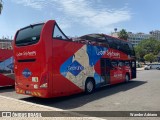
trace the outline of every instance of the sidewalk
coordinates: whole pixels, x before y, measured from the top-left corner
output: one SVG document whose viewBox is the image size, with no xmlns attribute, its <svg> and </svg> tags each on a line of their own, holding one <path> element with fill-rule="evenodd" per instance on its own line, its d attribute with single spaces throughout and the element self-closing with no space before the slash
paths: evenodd
<svg viewBox="0 0 160 120">
<path fill-rule="evenodd" d="M 140 71 L 144 70 L 144 67 L 140 68 L 135 68 L 138 70 L 136 71 Z"/>
<path fill-rule="evenodd" d="M 64 110 L 56 108 L 46 106 L 32 103 L 24 101 L 11 98 L 3 96 L 0 95 L 0 119 L 5 120 L 28 120 L 32 119 L 37 120 L 55 120 L 53 119 L 60 120 L 102 120 L 104 119 L 93 117 L 87 117 L 89 116 L 84 117 L 80 117 L 81 115 L 77 113 L 64 111 Z M 20 116 L 26 114 L 28 116 L 28 112 L 32 113 L 36 113 L 36 111 L 40 113 L 41 114 L 40 110 L 41 111 L 43 111 L 42 114 L 42 118 L 41 115 L 39 115 L 40 117 L 17 117 L 18 113 Z M 12 116 L 15 116 L 13 117 L 2 117 L 3 112 L 11 112 Z M 48 114 L 49 117 L 43 117 L 44 113 L 43 115 L 44 112 Z M 51 118 L 49 115 L 49 114 L 53 116 Z M 53 117 L 54 115 L 59 117 Z M 46 114 L 45 116 L 47 116 Z M 52 111 L 54 112 L 51 112 Z M 17 114 L 14 114 L 15 113 Z"/>
</svg>

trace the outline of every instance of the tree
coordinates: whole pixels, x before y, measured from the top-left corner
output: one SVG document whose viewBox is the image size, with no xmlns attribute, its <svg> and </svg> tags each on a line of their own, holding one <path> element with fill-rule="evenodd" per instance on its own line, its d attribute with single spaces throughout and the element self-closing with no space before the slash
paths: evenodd
<svg viewBox="0 0 160 120">
<path fill-rule="evenodd" d="M 125 29 L 123 29 L 118 33 L 118 37 L 121 39 L 127 40 L 128 38 L 128 34 Z"/>
<path fill-rule="evenodd" d="M 151 64 L 156 58 L 156 56 L 151 53 L 147 54 L 144 56 L 144 58 L 145 60 L 150 62 Z"/>
<path fill-rule="evenodd" d="M 143 47 L 137 46 L 133 49 L 135 49 L 136 57 L 138 61 L 144 62 L 145 61 L 143 57 L 144 57 L 146 53 L 145 49 L 141 48 Z"/>
<path fill-rule="evenodd" d="M 0 15 L 2 10 L 3 7 L 2 0 L 0 0 Z"/>
<path fill-rule="evenodd" d="M 160 50 L 160 41 L 156 40 L 152 38 L 146 40 L 142 40 L 135 48 L 137 60 L 142 61 L 143 61 L 145 55 L 152 53 L 154 55 L 158 55 L 158 54 Z"/>
</svg>

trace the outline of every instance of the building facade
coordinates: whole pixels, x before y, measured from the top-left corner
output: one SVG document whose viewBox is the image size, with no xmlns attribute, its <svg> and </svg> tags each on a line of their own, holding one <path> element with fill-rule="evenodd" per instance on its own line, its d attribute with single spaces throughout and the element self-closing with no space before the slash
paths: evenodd
<svg viewBox="0 0 160 120">
<path fill-rule="evenodd" d="M 150 33 L 153 38 L 157 40 L 160 40 L 160 31 L 158 30 L 154 30 L 156 31 L 151 31 Z"/>
<path fill-rule="evenodd" d="M 118 37 L 118 33 L 120 32 L 111 32 L 111 36 L 119 38 Z"/>
<path fill-rule="evenodd" d="M 130 41 L 131 42 L 133 46 L 137 46 L 142 40 L 148 39 L 152 36 L 150 34 L 140 33 L 136 33 L 128 32 L 128 41 Z"/>
<path fill-rule="evenodd" d="M 149 34 L 141 33 L 136 33 L 128 32 L 128 41 L 130 41 L 131 42 L 133 46 L 137 46 L 142 40 L 148 39 L 153 35 Z M 118 32 L 115 32 L 111 33 L 111 36 L 116 37 L 118 37 Z"/>
<path fill-rule="evenodd" d="M 12 44 L 12 40 L 4 39 L 0 39 L 0 49 L 13 49 Z"/>
</svg>

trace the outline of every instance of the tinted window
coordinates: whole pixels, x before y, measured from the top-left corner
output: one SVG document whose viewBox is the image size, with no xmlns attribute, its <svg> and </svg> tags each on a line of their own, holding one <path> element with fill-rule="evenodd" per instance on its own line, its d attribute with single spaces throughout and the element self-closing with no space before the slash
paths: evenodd
<svg viewBox="0 0 160 120">
<path fill-rule="evenodd" d="M 105 59 L 101 59 L 101 67 L 105 67 Z"/>
<path fill-rule="evenodd" d="M 133 61 L 132 62 L 132 66 L 133 68 L 136 67 L 136 63 Z"/>
<path fill-rule="evenodd" d="M 116 49 L 121 50 L 121 41 L 115 38 L 107 37 L 107 41 L 108 41 L 110 47 Z"/>
<path fill-rule="evenodd" d="M 107 36 L 106 37 L 107 42 L 108 40 L 109 47 L 115 49 L 119 50 L 128 55 L 135 56 L 134 48 L 133 47 L 131 43 L 129 43 L 126 41 L 119 40 L 118 38 L 114 38 Z"/>
<path fill-rule="evenodd" d="M 113 38 L 108 37 L 107 40 L 109 44 L 110 47 L 112 48 L 117 49 L 116 45 Z"/>
<path fill-rule="evenodd" d="M 125 66 L 130 66 L 130 65 L 129 61 L 125 61 Z"/>
<path fill-rule="evenodd" d="M 131 51 L 128 45 L 128 43 L 124 43 L 123 48 L 124 46 L 124 52 L 128 54 L 130 54 L 130 50 Z"/>
<path fill-rule="evenodd" d="M 15 44 L 18 46 L 24 46 L 34 44 L 38 42 L 40 38 L 41 31 L 43 26 L 43 24 L 40 24 L 36 25 L 31 25 L 25 28 L 20 30 L 17 35 Z"/>
<path fill-rule="evenodd" d="M 89 35 L 84 35 L 86 36 L 79 37 L 82 39 L 94 41 L 96 41 L 96 38 Z"/>
<path fill-rule="evenodd" d="M 63 40 L 68 40 L 68 39 L 62 32 L 58 27 L 59 26 L 55 25 L 53 34 L 53 38 Z"/>
<path fill-rule="evenodd" d="M 91 41 L 99 44 L 103 44 L 108 45 L 106 38 L 102 35 L 98 34 L 88 34 L 90 35 L 81 36 L 80 39 L 87 40 L 89 40 L 91 43 Z"/>
<path fill-rule="evenodd" d="M 117 65 L 117 61 L 111 61 L 111 63 L 112 67 L 116 67 Z"/>
<path fill-rule="evenodd" d="M 118 64 L 118 66 L 122 67 L 123 65 L 124 67 L 124 61 L 119 61 Z"/>
<path fill-rule="evenodd" d="M 120 40 L 118 40 L 116 41 L 117 49 L 120 50 L 121 50 L 121 46 L 122 44 Z"/>
<path fill-rule="evenodd" d="M 129 50 L 130 54 L 130 55 L 135 56 L 135 52 L 132 44 L 130 43 L 128 43 L 129 48 L 130 52 Z"/>
</svg>

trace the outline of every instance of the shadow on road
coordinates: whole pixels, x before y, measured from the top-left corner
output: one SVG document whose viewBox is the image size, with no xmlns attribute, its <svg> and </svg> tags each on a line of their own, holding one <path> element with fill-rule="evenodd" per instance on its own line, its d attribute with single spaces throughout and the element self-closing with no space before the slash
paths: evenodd
<svg viewBox="0 0 160 120">
<path fill-rule="evenodd" d="M 122 83 L 114 85 L 104 87 L 97 90 L 92 94 L 88 95 L 86 95 L 83 93 L 70 96 L 55 98 L 51 98 L 47 99 L 41 98 L 31 97 L 20 99 L 22 100 L 38 104 L 45 105 L 50 107 L 54 107 L 67 110 L 68 109 L 73 109 L 84 105 L 95 100 L 101 99 L 108 96 L 112 95 L 117 94 L 120 92 L 129 90 L 144 84 L 148 82 L 144 81 L 137 80 L 135 81 L 133 80 L 127 83 Z"/>
<path fill-rule="evenodd" d="M 4 87 L 0 87 L 0 93 L 8 92 L 12 92 L 16 90 L 15 89 L 14 86 L 8 86 Z"/>
</svg>

